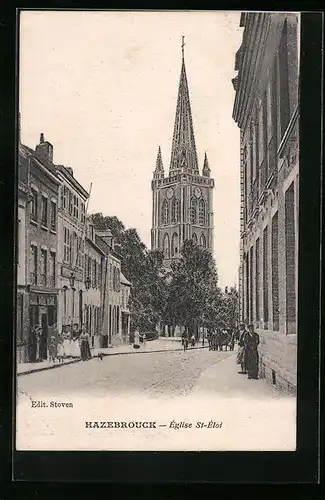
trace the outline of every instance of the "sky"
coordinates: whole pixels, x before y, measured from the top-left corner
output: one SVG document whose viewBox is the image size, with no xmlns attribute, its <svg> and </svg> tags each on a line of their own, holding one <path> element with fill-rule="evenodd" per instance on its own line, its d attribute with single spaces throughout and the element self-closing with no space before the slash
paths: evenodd
<svg viewBox="0 0 325 500">
<path fill-rule="evenodd" d="M 181 66 L 181 35 L 185 36 L 185 58 L 199 166 L 201 171 L 206 150 L 215 185 L 214 194 L 214 253 L 221 287 L 237 284 L 239 260 L 239 219 L 240 197 L 239 172 L 240 158 L 239 129 L 231 117 L 235 94 L 231 81 L 236 75 L 234 68 L 236 52 L 241 44 L 243 28 L 239 27 L 240 12 L 212 11 L 179 12 L 49 11 L 23 11 L 20 20 L 20 78 L 19 107 L 21 115 L 21 141 L 32 149 L 38 144 L 41 131 L 54 148 L 54 163 L 72 167 L 76 179 L 88 190 L 92 182 L 88 213 L 101 212 L 105 215 L 116 215 L 128 227 L 135 227 L 146 245 L 150 247 L 151 214 L 152 204 L 151 181 L 160 144 L 166 176 L 169 167 L 178 88 Z"/>
</svg>

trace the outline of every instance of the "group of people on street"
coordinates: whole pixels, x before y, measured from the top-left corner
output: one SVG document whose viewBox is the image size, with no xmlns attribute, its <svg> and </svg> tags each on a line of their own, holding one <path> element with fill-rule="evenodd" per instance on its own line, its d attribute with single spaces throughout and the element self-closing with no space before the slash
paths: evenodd
<svg viewBox="0 0 325 500">
<path fill-rule="evenodd" d="M 184 351 L 189 348 L 189 337 L 185 331 L 182 335 L 181 340 Z M 196 338 L 194 334 L 193 333 L 190 337 L 190 344 L 194 349 L 196 342 Z"/>
<path fill-rule="evenodd" d="M 234 349 L 235 343 L 237 339 L 236 332 L 228 328 L 222 328 L 211 331 L 209 331 L 207 337 L 209 348 L 209 350 L 215 351 L 229 350 L 233 351 Z"/>
<path fill-rule="evenodd" d="M 247 374 L 247 379 L 258 379 L 259 363 L 258 344 L 259 346 L 259 336 L 254 330 L 254 324 L 249 324 L 247 328 L 242 322 L 239 327 L 238 336 L 238 349 L 236 362 L 241 366 L 241 371 L 237 372 L 240 374 Z"/>
<path fill-rule="evenodd" d="M 59 363 L 68 358 L 80 358 L 84 361 L 88 360 L 92 358 L 88 333 L 84 330 L 72 333 L 69 331 L 59 334 L 57 329 L 55 326 L 49 338 L 48 345 L 49 360 L 53 362 L 59 361 Z"/>
</svg>

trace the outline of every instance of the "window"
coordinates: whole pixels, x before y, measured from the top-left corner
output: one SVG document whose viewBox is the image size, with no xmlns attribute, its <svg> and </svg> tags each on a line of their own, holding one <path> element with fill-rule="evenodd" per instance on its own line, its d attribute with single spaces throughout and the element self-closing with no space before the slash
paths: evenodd
<svg viewBox="0 0 325 500">
<path fill-rule="evenodd" d="M 73 198 L 73 216 L 78 219 L 79 217 L 79 201 L 78 197 L 74 195 Z"/>
<path fill-rule="evenodd" d="M 255 310 L 256 308 L 255 314 L 256 322 L 259 322 L 260 317 L 259 312 L 259 296 L 260 274 L 260 270 L 259 265 L 260 267 L 259 251 L 260 239 L 258 238 L 256 242 L 255 253 L 255 305 Z M 257 327 L 259 326 L 258 324 Z"/>
<path fill-rule="evenodd" d="M 22 224 L 21 226 L 21 221 L 19 218 L 17 222 L 17 227 L 16 231 L 17 237 L 16 256 L 16 261 L 18 266 L 20 266 L 20 252 L 21 230 Z"/>
<path fill-rule="evenodd" d="M 163 224 L 168 224 L 169 215 L 168 204 L 167 200 L 164 200 L 162 206 L 162 216 Z"/>
<path fill-rule="evenodd" d="M 179 203 L 177 199 L 178 198 L 173 198 L 172 205 L 172 221 L 173 223 L 178 222 L 179 218 Z"/>
<path fill-rule="evenodd" d="M 198 239 L 196 233 L 193 233 L 192 238 L 193 241 L 196 246 L 198 243 Z"/>
<path fill-rule="evenodd" d="M 278 76 L 279 74 L 279 103 L 280 133 L 280 137 L 283 138 L 284 134 L 289 122 L 290 111 L 289 96 L 288 59 L 287 22 L 285 21 L 283 29 L 281 41 L 280 42 L 278 55 L 279 67 Z"/>
<path fill-rule="evenodd" d="M 193 197 L 192 196 L 190 203 L 190 221 L 193 225 L 194 224 L 197 222 L 197 202 L 195 198 Z"/>
<path fill-rule="evenodd" d="M 170 253 L 169 238 L 168 234 L 165 234 L 164 241 L 164 246 L 163 244 L 164 252 L 164 256 L 167 260 L 170 256 Z"/>
<path fill-rule="evenodd" d="M 173 257 L 177 256 L 178 252 L 178 234 L 176 233 L 174 233 L 172 237 L 172 257 Z"/>
<path fill-rule="evenodd" d="M 263 307 L 264 325 L 264 329 L 268 329 L 269 314 L 268 307 L 268 227 L 266 227 L 263 232 Z"/>
<path fill-rule="evenodd" d="M 273 330 L 278 331 L 279 329 L 279 276 L 278 253 L 278 212 L 272 217 L 272 240 L 271 244 L 272 248 L 272 299 L 273 321 Z"/>
<path fill-rule="evenodd" d="M 38 194 L 36 190 L 32 188 L 31 191 L 31 219 L 35 221 L 37 221 L 38 215 Z"/>
<path fill-rule="evenodd" d="M 48 225 L 48 199 L 44 196 L 42 196 L 42 213 L 41 222 L 44 227 L 47 227 Z"/>
<path fill-rule="evenodd" d="M 93 264 L 93 269 L 92 278 L 93 288 L 96 288 L 97 284 L 97 279 L 96 281 L 97 275 L 96 276 L 97 272 L 97 263 L 95 259 L 93 259 L 92 266 Z"/>
<path fill-rule="evenodd" d="M 41 277 L 40 275 L 41 281 L 41 285 L 46 286 L 47 268 L 47 251 L 43 249 L 41 250 L 40 269 Z"/>
<path fill-rule="evenodd" d="M 199 224 L 204 226 L 206 221 L 206 210 L 205 201 L 202 197 L 199 202 Z"/>
<path fill-rule="evenodd" d="M 69 214 L 72 215 L 73 215 L 73 196 L 70 190 L 67 189 L 68 202 L 69 208 Z"/>
<path fill-rule="evenodd" d="M 57 207 L 55 202 L 53 201 L 51 201 L 51 229 L 52 231 L 56 231 L 56 223 Z"/>
<path fill-rule="evenodd" d="M 84 223 L 85 221 L 85 205 L 82 201 L 81 206 L 81 222 Z"/>
<path fill-rule="evenodd" d="M 109 276 L 110 288 L 112 291 L 113 287 L 113 267 L 111 262 L 110 264 L 110 272 Z"/>
<path fill-rule="evenodd" d="M 88 256 L 87 273 L 87 277 L 89 277 L 90 281 L 90 285 L 92 285 L 92 268 L 91 263 L 92 261 L 90 256 Z"/>
<path fill-rule="evenodd" d="M 68 228 L 64 227 L 64 262 L 69 263 L 71 263 L 71 259 L 70 236 L 70 232 Z"/>
<path fill-rule="evenodd" d="M 33 245 L 31 245 L 30 250 L 30 279 L 31 285 L 36 285 L 37 283 L 37 247 Z"/>
<path fill-rule="evenodd" d="M 49 275 L 50 279 L 49 281 L 49 285 L 53 287 L 55 286 L 56 268 L 56 256 L 55 252 L 50 252 L 49 265 Z"/>
<path fill-rule="evenodd" d="M 295 195 L 294 182 L 292 182 L 285 194 L 285 240 L 286 280 L 286 333 L 296 333 L 296 261 L 295 248 L 296 244 L 295 223 Z"/>
<path fill-rule="evenodd" d="M 204 235 L 205 234 L 201 234 L 200 241 L 200 246 L 204 248 L 206 247 L 206 239 Z"/>
</svg>

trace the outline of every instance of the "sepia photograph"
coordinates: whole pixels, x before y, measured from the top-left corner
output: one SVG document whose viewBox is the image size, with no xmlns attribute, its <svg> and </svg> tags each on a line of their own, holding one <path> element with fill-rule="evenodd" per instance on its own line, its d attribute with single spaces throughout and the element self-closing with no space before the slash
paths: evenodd
<svg viewBox="0 0 325 500">
<path fill-rule="evenodd" d="M 19 14 L 19 81 L 17 150 L 15 356 L 16 378 L 16 451 L 296 451 L 297 387 L 299 188 L 299 121 L 300 13 L 292 12 L 187 11 L 98 11 L 22 10 Z"/>
</svg>

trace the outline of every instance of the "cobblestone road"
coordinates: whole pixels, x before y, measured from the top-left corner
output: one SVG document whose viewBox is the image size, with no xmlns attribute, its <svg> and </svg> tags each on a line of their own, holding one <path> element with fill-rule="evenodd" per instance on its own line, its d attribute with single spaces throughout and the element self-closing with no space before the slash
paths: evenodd
<svg viewBox="0 0 325 500">
<path fill-rule="evenodd" d="M 183 396 L 188 395 L 203 371 L 215 363 L 224 359 L 234 353 L 230 352 L 215 352 L 205 349 L 189 350 L 185 353 L 181 351 L 131 355 L 109 356 L 100 361 L 96 359 L 65 366 L 58 369 L 35 373 L 18 377 L 18 392 L 31 394 L 46 393 L 57 396 L 71 394 L 81 395 L 86 393 L 94 395 L 123 394 L 139 393 L 150 395 L 160 395 Z"/>
</svg>

